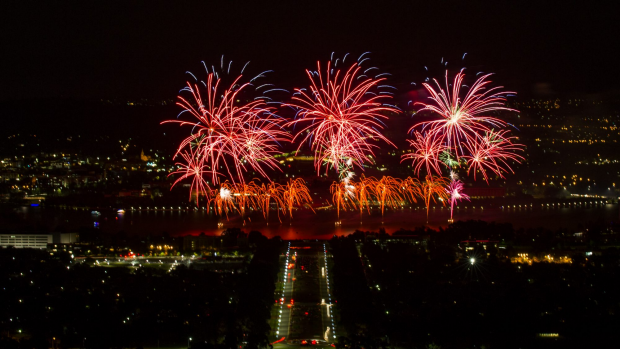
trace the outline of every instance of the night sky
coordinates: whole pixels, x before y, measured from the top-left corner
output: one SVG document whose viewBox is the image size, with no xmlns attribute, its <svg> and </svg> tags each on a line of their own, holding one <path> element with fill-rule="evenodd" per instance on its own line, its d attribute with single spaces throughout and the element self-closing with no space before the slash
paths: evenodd
<svg viewBox="0 0 620 349">
<path fill-rule="evenodd" d="M 355 56 L 371 50 L 372 64 L 394 75 L 390 82 L 398 86 L 407 86 L 412 81 L 421 82 L 426 76 L 439 77 L 444 74 L 440 64 L 442 56 L 454 72 L 465 65 L 469 72 L 485 71 L 498 73 L 494 80 L 524 96 L 579 95 L 607 95 L 617 93 L 619 28 L 616 9 L 593 2 L 534 2 L 531 6 L 519 1 L 426 1 L 322 2 L 318 1 L 252 2 L 120 1 L 80 2 L 4 2 L 0 20 L 2 53 L 0 57 L 0 100 L 39 98 L 145 98 L 174 99 L 186 78 L 185 71 L 201 72 L 201 60 L 218 65 L 222 53 L 239 69 L 247 60 L 251 61 L 252 72 L 274 69 L 269 80 L 287 88 L 306 83 L 304 68 L 314 68 L 316 60 L 328 60 L 332 51 L 341 56 L 348 52 Z M 428 75 L 424 70 L 425 64 L 432 71 Z"/>
</svg>

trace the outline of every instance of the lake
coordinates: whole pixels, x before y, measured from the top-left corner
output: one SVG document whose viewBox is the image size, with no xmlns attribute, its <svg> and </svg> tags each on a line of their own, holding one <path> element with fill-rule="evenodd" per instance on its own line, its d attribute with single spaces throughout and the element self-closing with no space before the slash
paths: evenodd
<svg viewBox="0 0 620 349">
<path fill-rule="evenodd" d="M 328 239 L 335 235 L 347 235 L 357 230 L 376 231 L 383 227 L 389 234 L 401 228 L 406 229 L 426 225 L 435 228 L 448 225 L 449 208 L 430 208 L 428 224 L 426 224 L 426 210 L 421 208 L 405 208 L 394 210 L 386 210 L 383 220 L 378 208 L 372 209 L 370 215 L 365 211 L 361 220 L 358 211 L 341 211 L 341 225 L 336 225 L 336 210 L 319 210 L 315 213 L 307 209 L 294 211 L 292 221 L 280 214 L 282 222 L 279 222 L 276 210 L 271 210 L 268 225 L 261 212 L 251 212 L 244 223 L 238 214 L 230 214 L 228 219 L 219 217 L 204 210 L 133 211 L 129 209 L 124 213 L 118 213 L 112 210 L 102 211 L 100 216 L 92 215 L 88 210 L 79 210 L 26 206 L 16 209 L 19 219 L 1 223 L 5 229 L 13 229 L 25 226 L 44 226 L 53 230 L 62 227 L 70 231 L 83 227 L 96 227 L 105 233 L 115 234 L 120 231 L 139 235 L 168 233 L 175 236 L 196 235 L 202 233 L 219 235 L 225 228 L 238 227 L 247 232 L 255 229 L 268 237 L 280 236 L 284 239 Z M 510 208 L 492 207 L 483 208 L 469 203 L 454 210 L 454 220 L 484 220 L 490 222 L 511 223 L 517 228 L 542 227 L 551 229 L 566 228 L 576 230 L 580 224 L 584 225 L 590 222 L 602 222 L 609 224 L 618 220 L 619 216 L 618 204 L 594 204 L 572 207 L 543 206 L 539 203 L 535 203 L 531 206 Z"/>
</svg>

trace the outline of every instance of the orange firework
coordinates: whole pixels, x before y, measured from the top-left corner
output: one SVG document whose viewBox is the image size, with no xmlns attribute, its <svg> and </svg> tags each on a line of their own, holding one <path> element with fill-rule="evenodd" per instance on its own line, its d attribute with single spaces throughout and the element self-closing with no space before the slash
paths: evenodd
<svg viewBox="0 0 620 349">
<path fill-rule="evenodd" d="M 421 191 L 421 182 L 416 178 L 408 177 L 401 182 L 401 189 L 405 197 L 412 203 L 416 203 L 418 197 L 422 197 L 423 195 Z"/>
<path fill-rule="evenodd" d="M 355 193 L 356 189 L 354 185 L 349 181 L 350 177 L 345 177 L 343 180 L 338 182 L 334 181 L 330 187 L 330 191 L 332 195 L 333 203 L 337 209 L 337 216 L 339 220 L 340 209 L 346 210 L 347 209 L 356 209 L 355 201 L 356 195 Z"/>
<path fill-rule="evenodd" d="M 284 187 L 277 183 L 271 182 L 266 185 L 263 183 L 260 189 L 259 196 L 260 206 L 264 217 L 268 223 L 270 207 L 272 200 L 275 203 L 279 221 L 282 222 L 279 214 L 280 208 L 285 206 L 283 201 L 284 191 Z"/>
<path fill-rule="evenodd" d="M 360 220 L 362 219 L 363 209 L 366 208 L 369 215 L 370 213 L 370 205 L 372 201 L 372 197 L 376 195 L 375 191 L 376 185 L 377 180 L 373 177 L 366 177 L 362 174 L 359 181 L 353 183 L 356 188 L 355 192 L 357 201 L 359 205 L 360 215 Z"/>
<path fill-rule="evenodd" d="M 252 182 L 246 183 L 238 183 L 233 186 L 234 191 L 233 195 L 236 199 L 237 203 L 237 209 L 241 215 L 242 219 L 245 224 L 245 217 L 247 208 L 254 209 L 260 207 L 258 200 L 258 194 L 260 189 L 253 180 Z"/>
<path fill-rule="evenodd" d="M 386 206 L 389 207 L 396 208 L 402 203 L 403 199 L 400 194 L 401 188 L 401 180 L 388 176 L 384 176 L 379 180 L 375 182 L 374 190 L 376 197 L 381 209 L 382 219 L 384 215 L 384 210 Z"/>
<path fill-rule="evenodd" d="M 429 210 L 431 199 L 435 204 L 437 196 L 444 206 L 446 202 L 449 196 L 445 189 L 448 184 L 448 180 L 444 177 L 439 177 L 427 176 L 424 182 L 421 182 L 420 189 L 420 193 L 425 204 L 427 209 L 427 224 L 428 222 Z"/>
<path fill-rule="evenodd" d="M 309 191 L 303 179 L 298 178 L 296 179 L 289 179 L 289 181 L 284 187 L 282 191 L 282 198 L 281 200 L 287 209 L 290 218 L 292 221 L 292 211 L 295 205 L 302 206 L 306 206 L 312 209 L 309 205 L 312 201 Z"/>
<path fill-rule="evenodd" d="M 215 190 L 214 196 L 213 200 L 217 214 L 221 216 L 225 214 L 228 220 L 228 212 L 235 209 L 233 196 L 232 193 L 232 188 L 229 182 L 225 181 L 226 182 L 221 183 L 219 191 Z"/>
</svg>

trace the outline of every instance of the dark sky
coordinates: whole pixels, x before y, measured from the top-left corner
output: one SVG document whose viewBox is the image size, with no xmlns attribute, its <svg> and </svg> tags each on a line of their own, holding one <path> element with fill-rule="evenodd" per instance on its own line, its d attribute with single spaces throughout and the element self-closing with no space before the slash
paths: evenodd
<svg viewBox="0 0 620 349">
<path fill-rule="evenodd" d="M 494 80 L 524 95 L 547 91 L 563 94 L 586 93 L 606 93 L 618 91 L 615 82 L 619 75 L 619 29 L 617 9 L 600 4 L 614 1 L 547 2 L 537 1 L 527 5 L 522 1 L 358 1 L 352 2 L 290 1 L 274 2 L 250 1 L 203 1 L 196 2 L 184 1 L 78 1 L 3 2 L 0 18 L 1 53 L 0 58 L 0 99 L 49 98 L 158 98 L 173 99 L 186 78 L 185 71 L 201 71 L 200 61 L 217 64 L 222 53 L 239 65 L 250 59 L 254 73 L 273 68 L 272 81 L 287 85 L 305 85 L 304 69 L 314 67 L 316 61 L 328 59 L 333 50 L 340 55 L 349 52 L 356 56 L 370 50 L 374 64 L 393 75 L 391 82 L 402 86 L 425 78 L 424 64 L 433 69 L 431 77 L 443 75 L 439 65 L 442 56 L 449 62 L 448 68 L 457 70 L 466 65 L 470 72 L 482 70 L 498 73 Z M 460 58 L 465 52 L 469 53 L 463 63 Z"/>
</svg>

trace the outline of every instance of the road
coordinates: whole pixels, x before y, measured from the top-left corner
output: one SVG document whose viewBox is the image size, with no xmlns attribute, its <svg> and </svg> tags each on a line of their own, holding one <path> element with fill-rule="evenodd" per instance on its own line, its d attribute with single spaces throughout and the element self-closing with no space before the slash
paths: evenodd
<svg viewBox="0 0 620 349">
<path fill-rule="evenodd" d="M 293 268 L 289 269 L 289 265 L 293 264 L 292 256 L 289 256 L 290 252 L 290 248 L 288 248 L 286 254 L 280 257 L 281 270 L 278 281 L 283 283 L 282 293 L 278 296 L 280 296 L 278 308 L 278 326 L 276 329 L 275 336 L 279 339 L 283 337 L 288 338 L 290 325 L 291 309 L 291 300 L 293 296 L 293 280 L 295 276 L 295 269 Z"/>
<path fill-rule="evenodd" d="M 286 338 L 282 341 L 273 344 L 275 348 L 296 347 L 302 346 L 303 341 L 313 348 L 331 348 L 331 344 L 335 342 L 334 327 L 334 320 L 331 315 L 332 303 L 328 266 L 325 259 L 329 257 L 326 250 L 327 245 L 322 243 L 294 241 L 293 246 L 289 245 L 285 253 L 280 259 L 281 267 L 279 275 L 280 288 L 277 295 L 278 299 L 277 310 L 274 314 L 278 316 L 279 326 L 273 330 L 276 339 Z M 303 317 L 312 313 L 313 308 L 320 312 L 318 323 L 313 322 L 312 318 Z M 291 321 L 295 318 L 297 329 L 292 333 Z M 303 282 L 297 286 L 299 294 L 295 294 L 294 287 L 297 282 Z M 302 309 L 293 314 L 291 310 L 299 307 Z M 294 281 L 297 277 L 296 273 L 301 279 Z M 295 304 L 290 304 L 293 299 Z M 303 289 L 298 288 L 303 285 Z M 314 341 L 314 346 L 310 343 Z M 298 327 L 302 324 L 303 328 Z"/>
<path fill-rule="evenodd" d="M 321 270 L 320 286 L 321 306 L 323 325 L 324 332 L 329 326 L 329 331 L 326 337 L 328 343 L 331 343 L 335 341 L 334 331 L 335 327 L 334 320 L 332 316 L 332 300 L 329 270 L 326 262 L 326 258 L 329 258 L 326 248 L 326 244 L 323 244 L 323 249 L 318 253 L 319 267 Z"/>
</svg>

